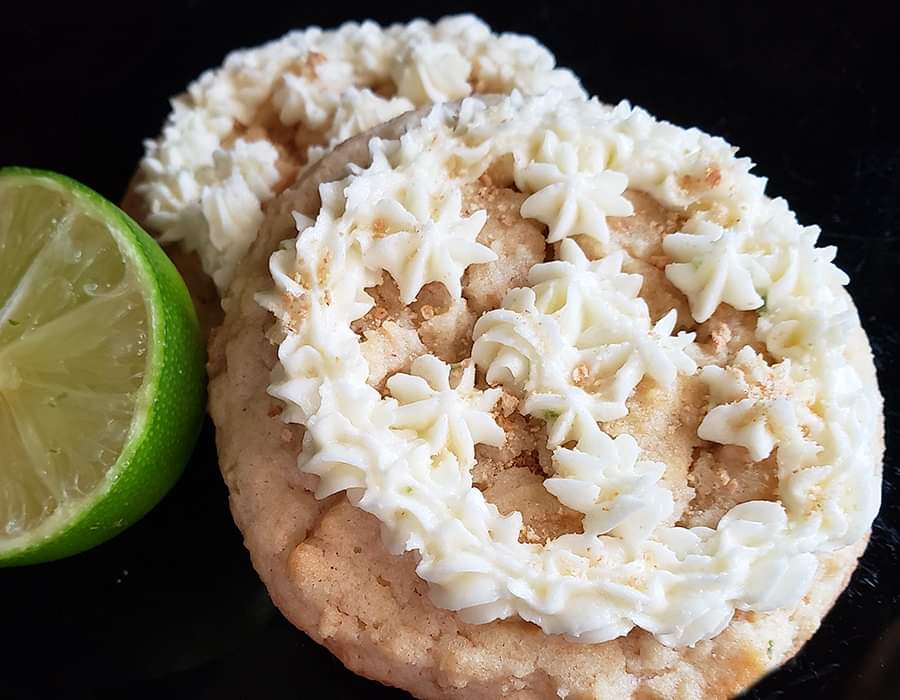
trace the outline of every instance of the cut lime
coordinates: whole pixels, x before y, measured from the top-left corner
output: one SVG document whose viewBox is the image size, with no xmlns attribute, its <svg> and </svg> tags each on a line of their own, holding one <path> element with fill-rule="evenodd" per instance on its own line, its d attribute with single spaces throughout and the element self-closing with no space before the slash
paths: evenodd
<svg viewBox="0 0 900 700">
<path fill-rule="evenodd" d="M 92 547 L 130 525 L 153 507 L 180 475 L 194 443 L 203 413 L 204 353 L 196 317 L 184 283 L 156 243 L 119 209 L 80 183 L 54 173 L 16 168 L 0 169 L 0 565 L 31 563 L 63 557 Z"/>
</svg>

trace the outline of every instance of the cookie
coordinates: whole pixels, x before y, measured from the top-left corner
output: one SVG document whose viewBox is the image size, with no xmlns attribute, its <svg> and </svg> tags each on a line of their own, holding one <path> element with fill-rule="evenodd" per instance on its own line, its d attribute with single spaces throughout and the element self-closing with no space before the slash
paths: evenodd
<svg viewBox="0 0 900 700">
<path fill-rule="evenodd" d="M 613 108 L 552 93 L 540 97 L 474 98 L 413 113 L 349 140 L 324 157 L 268 207 L 263 225 L 228 291 L 225 320 L 210 344 L 210 407 L 232 510 L 257 570 L 282 613 L 355 672 L 426 698 L 548 697 L 723 698 L 736 694 L 792 656 L 813 633 L 850 578 L 879 505 L 883 419 L 871 352 L 831 249 L 815 247 L 818 229 L 801 226 L 783 200 L 766 197 L 763 182 L 725 141 L 659 121 L 625 102 Z"/>
<path fill-rule="evenodd" d="M 473 15 L 446 17 L 433 24 L 421 20 L 383 28 L 371 22 L 348 23 L 335 30 L 310 29 L 292 32 L 263 46 L 231 53 L 219 69 L 207 71 L 172 101 L 172 110 L 159 137 L 145 142 L 145 154 L 125 196 L 123 207 L 166 246 L 184 275 L 207 329 L 216 323 L 220 314 L 210 299 L 228 287 L 237 263 L 242 259 L 263 220 L 265 205 L 295 179 L 299 171 L 343 140 L 426 103 L 458 99 L 474 92 L 508 93 L 514 89 L 533 94 L 555 88 L 573 95 L 585 95 L 572 73 L 555 67 L 554 56 L 530 36 L 496 33 Z"/>
</svg>

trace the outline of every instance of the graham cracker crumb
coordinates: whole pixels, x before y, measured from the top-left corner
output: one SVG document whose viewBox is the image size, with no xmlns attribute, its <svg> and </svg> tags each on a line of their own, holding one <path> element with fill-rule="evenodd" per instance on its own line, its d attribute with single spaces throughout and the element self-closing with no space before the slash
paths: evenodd
<svg viewBox="0 0 900 700">
<path fill-rule="evenodd" d="M 706 168 L 703 175 L 699 176 L 687 174 L 682 175 L 678 178 L 678 182 L 682 189 L 689 191 L 696 191 L 712 189 L 719 185 L 721 181 L 721 172 L 717 165 L 713 165 Z"/>
</svg>

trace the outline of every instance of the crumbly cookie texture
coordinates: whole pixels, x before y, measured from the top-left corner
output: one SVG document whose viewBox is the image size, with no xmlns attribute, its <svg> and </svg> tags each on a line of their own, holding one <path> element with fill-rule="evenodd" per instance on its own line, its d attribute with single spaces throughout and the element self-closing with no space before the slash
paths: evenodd
<svg viewBox="0 0 900 700">
<path fill-rule="evenodd" d="M 221 293 L 229 283 L 264 217 L 264 205 L 292 181 L 301 167 L 328 152 L 336 144 L 407 111 L 429 103 L 458 99 L 475 92 L 507 93 L 514 89 L 533 94 L 559 88 L 574 96 L 584 94 L 573 73 L 556 67 L 553 55 L 531 37 L 507 33 L 497 34 L 473 15 L 461 15 L 429 23 L 422 20 L 382 28 L 371 21 L 347 24 L 330 31 L 315 27 L 293 32 L 262 46 L 230 53 L 221 68 L 205 72 L 172 102 L 172 110 L 159 137 L 145 142 L 145 151 L 135 183 L 131 209 L 165 244 L 175 244 L 199 257 L 203 270 Z"/>
<path fill-rule="evenodd" d="M 211 404 L 223 473 L 230 488 L 232 509 L 257 568 L 278 605 L 292 621 L 330 649 L 353 671 L 407 689 L 418 697 L 548 697 L 727 698 L 793 654 L 813 632 L 849 578 L 864 542 L 819 555 L 815 582 L 795 605 L 769 612 L 738 612 L 719 636 L 672 650 L 641 629 L 602 644 L 579 644 L 515 619 L 472 625 L 430 603 L 426 584 L 414 573 L 419 560 L 413 551 L 397 558 L 384 547 L 379 522 L 338 495 L 316 500 L 317 477 L 295 469 L 303 443 L 303 428 L 282 421 L 284 406 L 263 393 L 278 359 L 271 341 L 271 316 L 255 304 L 256 293 L 269 287 L 268 256 L 294 229 L 291 210 L 313 215 L 318 207 L 318 184 L 341 176 L 347 160 L 367 164 L 367 138 L 349 142 L 323 161 L 275 204 L 233 290 L 229 314 L 211 343 Z M 773 461 L 753 462 L 745 447 L 704 442 L 695 434 L 708 409 L 707 382 L 698 375 L 682 377 L 667 393 L 647 381 L 627 400 L 628 415 L 603 425 L 610 434 L 635 434 L 648 458 L 667 464 L 662 480 L 671 491 L 680 525 L 713 525 L 737 503 L 772 496 Z M 426 284 L 414 309 L 399 303 L 399 289 L 387 282 L 371 291 L 375 303 L 357 327 L 358 333 L 387 329 L 381 349 L 366 356 L 398 355 L 397 363 L 368 377 L 382 390 L 390 373 L 408 370 L 417 352 L 411 330 L 430 353 L 452 345 L 454 357 L 466 352 L 474 299 L 502 295 L 501 286 L 522 279 L 523 262 L 498 252 L 493 271 L 479 276 L 472 265 L 462 284 L 462 301 L 451 301 L 445 291 Z M 579 513 L 547 501 L 540 485 L 549 470 L 546 429 L 517 412 L 519 399 L 505 391 L 496 401 L 493 416 L 508 434 L 504 446 L 478 445 L 473 479 L 504 514 L 518 509 L 525 517 L 521 537 L 535 544 L 578 528 Z M 746 344 L 764 351 L 753 331 L 758 314 L 721 307 L 704 323 L 691 322 L 687 310 L 665 300 L 679 296 L 663 272 L 668 260 L 659 259 L 663 238 L 682 225 L 665 210 L 643 201 L 642 192 L 625 191 L 635 213 L 627 219 L 609 218 L 609 244 L 628 251 L 623 269 L 658 283 L 642 292 L 650 308 L 676 308 L 681 326 L 695 325 L 699 363 L 728 367 Z M 489 184 L 472 188 L 463 199 L 463 212 L 485 210 L 488 219 L 478 241 L 492 248 L 490 225 L 501 217 L 527 241 L 531 224 L 502 203 L 510 197 Z M 868 391 L 877 391 L 866 339 L 857 326 L 849 339 L 847 356 Z M 378 130 L 382 138 L 395 138 L 410 125 L 403 120 Z M 443 337 L 434 322 L 446 316 L 452 318 Z M 431 322 L 431 336 L 421 332 Z"/>
</svg>

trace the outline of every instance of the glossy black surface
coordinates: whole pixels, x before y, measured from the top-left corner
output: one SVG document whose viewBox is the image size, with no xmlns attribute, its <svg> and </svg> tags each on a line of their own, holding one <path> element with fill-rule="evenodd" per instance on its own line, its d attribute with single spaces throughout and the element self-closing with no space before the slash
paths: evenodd
<svg viewBox="0 0 900 700">
<path fill-rule="evenodd" d="M 661 117 L 723 135 L 758 163 L 757 171 L 769 177 L 769 192 L 787 197 L 803 222 L 823 225 L 823 242 L 839 244 L 838 262 L 852 277 L 851 287 L 872 340 L 886 402 L 888 454 L 885 465 L 884 505 L 868 550 L 848 590 L 799 657 L 751 691 L 747 697 L 900 698 L 900 498 L 896 468 L 900 366 L 900 119 L 894 105 L 898 81 L 898 3 L 854 4 L 850 9 L 789 3 L 730 11 L 721 2 L 701 11 L 685 9 L 686 3 L 651 4 L 619 2 L 578 7 L 550 1 L 511 10 L 488 6 L 479 10 L 495 28 L 535 33 L 606 102 L 627 98 Z M 17 570 L 0 570 L 0 697 L 133 698 L 204 698 L 405 697 L 401 693 L 357 678 L 281 618 L 259 584 L 228 513 L 225 489 L 218 475 L 211 426 L 207 425 L 183 480 L 149 516 L 114 541 L 68 561 Z M 166 100 L 206 67 L 217 65 L 227 50 L 278 36 L 290 28 L 371 16 L 387 22 L 420 14 L 435 17 L 461 7 L 440 3 L 352 7 L 350 3 L 247 2 L 234 6 L 198 1 L 178 5 L 122 4 L 100 11 L 84 5 L 17 3 L 0 10 L 0 163 L 48 167 L 78 178 L 116 201 L 142 152 L 141 138 L 157 133 L 168 108 Z"/>
</svg>

